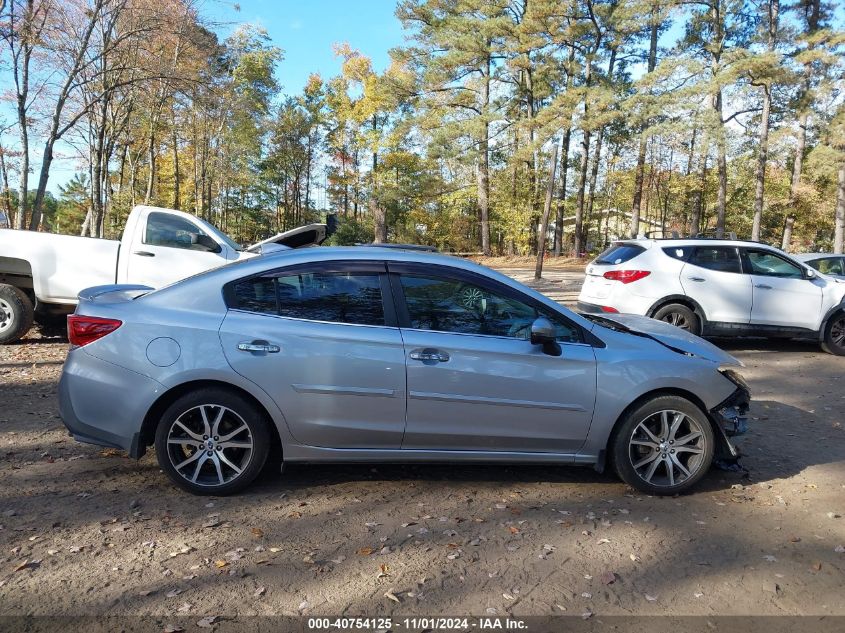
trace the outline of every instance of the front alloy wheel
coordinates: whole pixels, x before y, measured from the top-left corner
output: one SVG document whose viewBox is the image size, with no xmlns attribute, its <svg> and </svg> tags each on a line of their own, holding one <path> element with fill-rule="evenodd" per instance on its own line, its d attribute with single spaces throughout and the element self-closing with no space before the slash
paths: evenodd
<svg viewBox="0 0 845 633">
<path fill-rule="evenodd" d="M 845 355 L 845 312 L 840 312 L 831 317 L 825 329 L 823 344 L 825 351 L 837 355 Z"/>
<path fill-rule="evenodd" d="M 640 406 L 625 418 L 615 435 L 613 450 L 614 467 L 625 482 L 637 489 L 650 494 L 665 495 L 676 494 L 694 485 L 708 470 L 712 462 L 715 447 L 712 426 L 704 414 L 692 402 L 676 396 L 660 396 Z"/>
<path fill-rule="evenodd" d="M 264 417 L 251 402 L 236 394 L 219 389 L 206 389 L 185 395 L 172 404 L 164 414 L 156 434 L 156 452 L 161 467 L 177 485 L 195 494 L 225 495 L 241 490 L 254 480 L 263 466 L 268 454 L 269 437 Z"/>
</svg>

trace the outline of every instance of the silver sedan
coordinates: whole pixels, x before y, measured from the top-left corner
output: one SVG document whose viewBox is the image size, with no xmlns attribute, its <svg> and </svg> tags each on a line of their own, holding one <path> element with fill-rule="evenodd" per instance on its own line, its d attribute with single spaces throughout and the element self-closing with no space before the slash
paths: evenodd
<svg viewBox="0 0 845 633">
<path fill-rule="evenodd" d="M 124 449 L 137 459 L 152 445 L 163 470 L 179 486 L 192 493 L 222 495 L 242 490 L 264 469 L 272 449 L 286 462 L 495 462 L 593 465 L 599 471 L 609 468 L 637 490 L 652 494 L 675 494 L 691 487 L 704 476 L 714 459 L 735 459 L 739 454 L 729 438 L 745 431 L 750 392 L 736 369 L 741 363 L 708 342 L 666 323 L 632 315 L 578 315 L 502 274 L 457 258 L 409 250 L 359 247 L 304 249 L 272 253 L 212 270 L 156 291 L 142 286 L 104 286 L 84 290 L 68 325 L 71 348 L 60 382 L 60 415 L 73 436 L 80 441 Z"/>
</svg>

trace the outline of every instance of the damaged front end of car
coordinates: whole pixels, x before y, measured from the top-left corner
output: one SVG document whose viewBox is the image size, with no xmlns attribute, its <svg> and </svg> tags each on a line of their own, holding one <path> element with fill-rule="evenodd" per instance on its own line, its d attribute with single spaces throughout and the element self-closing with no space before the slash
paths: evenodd
<svg viewBox="0 0 845 633">
<path fill-rule="evenodd" d="M 742 376 L 732 368 L 721 368 L 720 373 L 737 387 L 730 396 L 709 411 L 710 416 L 718 433 L 719 443 L 719 449 L 716 456 L 716 460 L 722 460 L 734 464 L 742 454 L 730 439 L 745 434 L 748 429 L 748 415 L 751 399 L 749 386 Z"/>
</svg>

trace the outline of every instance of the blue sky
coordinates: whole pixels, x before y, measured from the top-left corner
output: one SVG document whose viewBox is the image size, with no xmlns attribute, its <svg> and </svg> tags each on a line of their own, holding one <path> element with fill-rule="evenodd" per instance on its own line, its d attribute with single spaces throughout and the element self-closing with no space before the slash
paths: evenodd
<svg viewBox="0 0 845 633">
<path fill-rule="evenodd" d="M 400 23 L 394 14 L 397 0 L 245 0 L 240 3 L 240 12 L 234 9 L 235 3 L 204 0 L 199 6 L 201 14 L 208 20 L 220 24 L 215 30 L 223 37 L 229 34 L 237 24 L 246 22 L 260 25 L 265 28 L 275 44 L 284 50 L 284 59 L 277 69 L 277 76 L 286 94 L 295 94 L 301 91 L 310 73 L 318 72 L 325 79 L 340 73 L 340 62 L 333 52 L 333 43 L 346 42 L 370 57 L 376 70 L 383 70 L 389 63 L 388 50 L 404 43 L 404 34 Z"/>
</svg>

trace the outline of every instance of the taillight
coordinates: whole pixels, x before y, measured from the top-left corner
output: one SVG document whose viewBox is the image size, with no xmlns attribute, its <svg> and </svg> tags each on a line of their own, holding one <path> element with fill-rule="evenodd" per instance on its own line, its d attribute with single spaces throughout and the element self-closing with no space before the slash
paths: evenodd
<svg viewBox="0 0 845 633">
<path fill-rule="evenodd" d="M 603 277 L 606 279 L 619 281 L 624 284 L 632 283 L 650 275 L 650 271 L 642 270 L 612 270 L 604 273 Z"/>
<path fill-rule="evenodd" d="M 116 319 L 112 319 L 81 315 L 72 314 L 67 317 L 67 326 L 69 342 L 74 346 L 80 347 L 93 342 L 113 332 L 122 325 L 122 321 Z"/>
<path fill-rule="evenodd" d="M 611 306 L 601 306 L 601 310 L 606 313 L 619 313 L 619 310 Z"/>
</svg>

